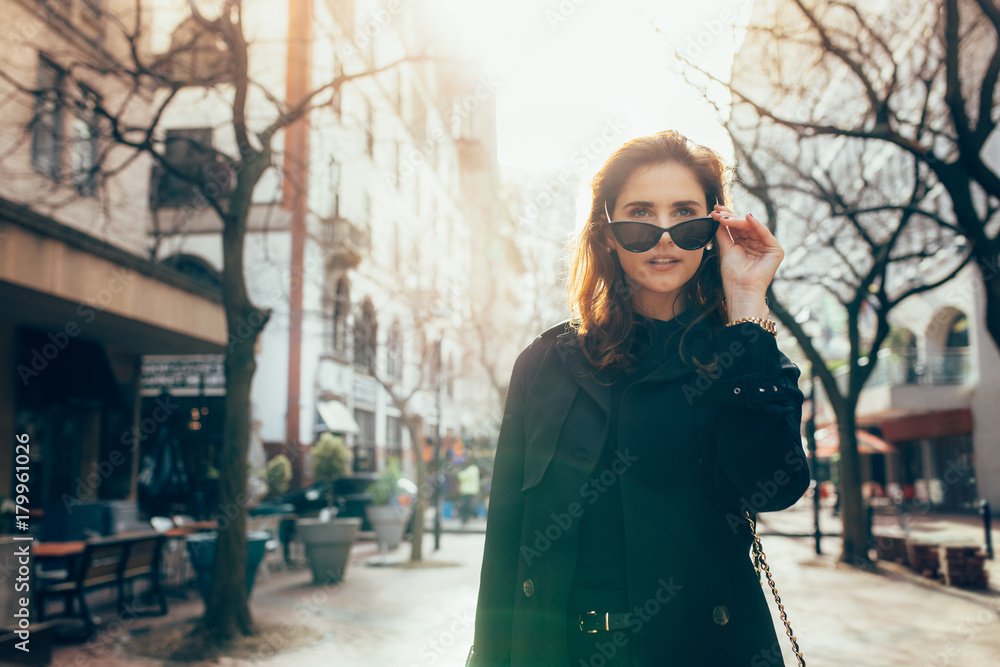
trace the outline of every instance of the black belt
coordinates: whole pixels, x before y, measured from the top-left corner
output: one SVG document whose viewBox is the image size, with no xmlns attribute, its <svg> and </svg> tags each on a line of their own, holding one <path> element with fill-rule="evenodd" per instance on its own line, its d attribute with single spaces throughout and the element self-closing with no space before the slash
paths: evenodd
<svg viewBox="0 0 1000 667">
<path fill-rule="evenodd" d="M 595 633 L 602 631 L 610 631 L 629 628 L 630 614 L 626 613 L 599 613 L 594 611 L 579 614 L 580 632 Z"/>
</svg>

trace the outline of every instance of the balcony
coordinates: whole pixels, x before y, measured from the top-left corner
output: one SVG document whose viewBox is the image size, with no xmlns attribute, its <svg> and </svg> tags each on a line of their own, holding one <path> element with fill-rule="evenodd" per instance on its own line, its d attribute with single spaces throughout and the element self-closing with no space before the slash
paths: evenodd
<svg viewBox="0 0 1000 667">
<path fill-rule="evenodd" d="M 166 172 L 165 168 L 155 164 L 152 170 L 151 205 L 152 209 L 169 208 L 200 208 L 206 205 L 210 199 L 224 199 L 229 197 L 235 184 L 235 176 L 228 164 L 220 158 L 204 164 L 190 163 L 182 163 L 177 165 L 179 169 L 203 181 L 198 184 Z"/>
<path fill-rule="evenodd" d="M 328 270 L 343 270 L 356 268 L 361 262 L 363 258 L 369 254 L 371 249 L 371 239 L 370 228 L 366 225 L 360 225 L 339 216 L 322 220 L 321 240 L 326 254 Z"/>
<path fill-rule="evenodd" d="M 879 350 L 877 365 L 866 383 L 865 388 L 872 388 L 888 384 L 893 385 L 964 385 L 972 381 L 972 359 L 970 347 L 948 349 L 939 353 L 927 355 L 922 359 L 914 350 L 903 355 L 895 354 L 889 349 Z M 846 368 L 837 379 L 842 390 L 846 388 Z"/>
<path fill-rule="evenodd" d="M 954 348 L 921 357 L 913 352 L 902 355 L 894 354 L 889 350 L 880 350 L 878 363 L 861 393 L 858 408 L 858 416 L 903 412 L 964 409 L 971 405 L 974 377 L 974 359 L 969 348 Z M 847 374 L 843 373 L 836 378 L 841 391 L 846 390 Z"/>
</svg>

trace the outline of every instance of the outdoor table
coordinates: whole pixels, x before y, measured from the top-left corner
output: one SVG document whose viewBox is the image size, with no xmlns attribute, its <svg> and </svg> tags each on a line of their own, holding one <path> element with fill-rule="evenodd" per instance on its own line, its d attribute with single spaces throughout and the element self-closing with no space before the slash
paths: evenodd
<svg viewBox="0 0 1000 667">
<path fill-rule="evenodd" d="M 178 537 L 200 532 L 216 530 L 218 526 L 216 521 L 197 521 L 178 525 L 164 532 L 170 537 Z"/>
<path fill-rule="evenodd" d="M 33 557 L 36 562 L 44 562 L 47 560 L 63 558 L 71 558 L 81 555 L 85 549 L 86 542 L 82 540 L 78 541 L 58 542 L 34 542 L 31 551 Z"/>
</svg>

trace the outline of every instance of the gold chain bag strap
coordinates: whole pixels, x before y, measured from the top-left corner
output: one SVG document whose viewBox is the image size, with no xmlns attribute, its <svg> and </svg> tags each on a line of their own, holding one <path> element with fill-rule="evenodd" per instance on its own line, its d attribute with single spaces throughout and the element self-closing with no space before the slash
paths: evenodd
<svg viewBox="0 0 1000 667">
<path fill-rule="evenodd" d="M 752 547 L 754 566 L 759 582 L 762 569 L 765 574 L 776 604 L 787 635 L 790 641 L 799 666 L 806 667 L 806 662 L 798 645 L 786 613 L 778 593 L 764 553 L 762 545 L 755 528 L 755 523 L 751 517 L 749 511 L 745 512 L 753 538 L 753 543 Z"/>
</svg>

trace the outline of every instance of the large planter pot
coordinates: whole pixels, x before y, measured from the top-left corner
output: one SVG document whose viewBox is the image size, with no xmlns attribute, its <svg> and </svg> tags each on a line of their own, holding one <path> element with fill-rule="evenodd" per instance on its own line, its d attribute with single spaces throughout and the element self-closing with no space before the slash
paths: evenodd
<svg viewBox="0 0 1000 667">
<path fill-rule="evenodd" d="M 361 518 L 343 518 L 324 521 L 317 519 L 297 519 L 296 524 L 296 535 L 304 544 L 315 584 L 333 583 L 341 581 L 346 574 L 351 549 L 361 524 Z"/>
<path fill-rule="evenodd" d="M 210 593 L 212 580 L 212 570 L 217 541 L 217 532 L 206 532 L 187 536 L 187 547 L 191 562 L 196 574 L 198 589 L 203 601 L 207 602 Z M 248 599 L 252 592 L 255 576 L 265 552 L 265 546 L 270 536 L 267 532 L 258 531 L 247 533 L 246 588 Z"/>
<path fill-rule="evenodd" d="M 411 509 L 396 505 L 367 505 L 366 510 L 366 515 L 376 534 L 376 538 L 380 546 L 389 549 L 396 549 L 402 540 L 405 528 L 410 517 Z"/>
</svg>

